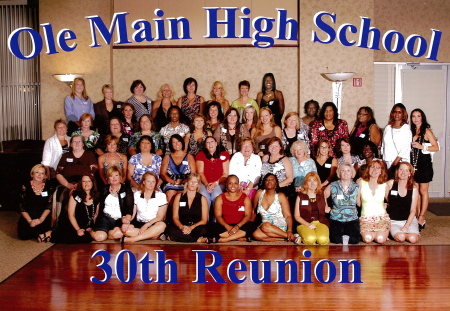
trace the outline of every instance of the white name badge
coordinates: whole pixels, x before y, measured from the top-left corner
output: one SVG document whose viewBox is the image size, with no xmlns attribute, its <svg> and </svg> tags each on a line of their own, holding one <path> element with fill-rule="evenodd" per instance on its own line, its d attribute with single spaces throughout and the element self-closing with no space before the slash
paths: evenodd
<svg viewBox="0 0 450 311">
<path fill-rule="evenodd" d="M 331 168 L 332 165 L 329 163 L 325 163 L 324 167 L 325 165 L 325 168 Z"/>
<path fill-rule="evenodd" d="M 222 155 L 221 157 L 220 155 L 220 158 L 223 162 L 226 158 L 226 156 Z"/>
<path fill-rule="evenodd" d="M 268 105 L 273 105 L 274 101 L 269 101 Z"/>
<path fill-rule="evenodd" d="M 143 166 L 139 164 L 137 165 L 136 166 L 137 169 L 141 169 Z"/>
<path fill-rule="evenodd" d="M 237 210 L 240 211 L 245 211 L 245 207 L 243 206 L 242 206 Z"/>
<path fill-rule="evenodd" d="M 318 129 L 321 131 L 325 130 L 325 128 L 326 127 L 322 126 Z"/>
<path fill-rule="evenodd" d="M 48 196 L 48 192 L 47 191 L 43 191 L 42 193 L 41 191 L 41 196 L 43 197 L 47 197 Z"/>
<path fill-rule="evenodd" d="M 224 133 L 227 133 L 227 129 L 223 128 L 220 130 Z"/>
<path fill-rule="evenodd" d="M 121 108 L 121 105 L 119 104 L 115 106 L 119 109 Z"/>
<path fill-rule="evenodd" d="M 183 166 L 184 165 L 188 165 L 188 161 L 184 161 L 186 160 L 182 161 Z"/>
<path fill-rule="evenodd" d="M 77 202 L 81 203 L 81 198 L 78 196 L 76 196 L 75 199 Z"/>
<path fill-rule="evenodd" d="M 298 134 L 297 137 L 297 139 L 303 139 L 304 138 L 304 134 L 300 133 L 302 134 Z"/>
<path fill-rule="evenodd" d="M 363 133 L 359 135 L 360 138 L 364 138 L 365 137 L 365 133 L 364 135 Z"/>
<path fill-rule="evenodd" d="M 120 196 L 122 199 L 125 198 L 126 194 L 127 193 L 123 192 L 119 194 L 121 195 Z"/>
<path fill-rule="evenodd" d="M 83 101 L 83 104 L 87 105 L 89 103 L 87 101 Z"/>
<path fill-rule="evenodd" d="M 337 197 L 337 199 L 341 200 L 345 198 L 344 197 L 342 194 L 338 194 Z"/>
<path fill-rule="evenodd" d="M 261 145 L 260 148 L 260 150 L 264 150 L 265 149 L 265 145 Z"/>
<path fill-rule="evenodd" d="M 246 103 L 246 107 L 251 106 L 251 103 Z"/>
<path fill-rule="evenodd" d="M 129 139 L 125 137 L 126 138 L 122 138 L 123 141 L 128 142 L 129 140 Z"/>
<path fill-rule="evenodd" d="M 301 205 L 309 205 L 309 200 L 302 200 L 301 203 Z"/>
<path fill-rule="evenodd" d="M 180 206 L 182 207 L 186 206 L 186 202 L 180 202 Z"/>
<path fill-rule="evenodd" d="M 127 126 L 124 128 L 128 131 L 131 131 L 131 127 Z"/>
<path fill-rule="evenodd" d="M 396 196 L 398 195 L 398 191 L 394 190 L 391 190 L 391 195 Z"/>
<path fill-rule="evenodd" d="M 66 161 L 69 162 L 73 162 L 73 158 L 67 158 Z"/>
</svg>

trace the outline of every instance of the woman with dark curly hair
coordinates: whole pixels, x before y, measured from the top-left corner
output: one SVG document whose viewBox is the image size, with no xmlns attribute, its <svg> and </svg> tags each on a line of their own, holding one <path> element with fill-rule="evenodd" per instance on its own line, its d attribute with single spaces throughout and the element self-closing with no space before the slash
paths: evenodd
<svg viewBox="0 0 450 311">
<path fill-rule="evenodd" d="M 326 139 L 330 142 L 331 152 L 332 156 L 335 157 L 335 148 L 337 140 L 340 138 L 349 136 L 348 131 L 348 126 L 346 121 L 338 118 L 338 112 L 337 108 L 335 104 L 331 102 L 325 102 L 320 111 L 319 118 L 315 121 L 311 127 L 310 132 L 310 144 L 311 150 L 315 150 L 317 143 L 322 139 Z"/>
<path fill-rule="evenodd" d="M 320 110 L 320 107 L 318 102 L 312 99 L 311 99 L 304 104 L 304 111 L 305 115 L 302 119 L 305 124 L 309 126 L 311 126 L 318 117 L 318 114 Z"/>
</svg>

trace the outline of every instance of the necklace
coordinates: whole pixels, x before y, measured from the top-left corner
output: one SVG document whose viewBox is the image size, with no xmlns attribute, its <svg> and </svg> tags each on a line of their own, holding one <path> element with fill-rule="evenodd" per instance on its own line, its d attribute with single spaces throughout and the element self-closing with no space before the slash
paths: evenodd
<svg viewBox="0 0 450 311">
<path fill-rule="evenodd" d="M 420 150 L 417 148 L 412 147 L 411 150 L 412 164 L 414 168 L 414 170 L 417 170 L 417 165 L 418 157 Z M 423 142 L 423 136 L 419 136 L 417 142 L 420 144 L 424 143 Z"/>
<path fill-rule="evenodd" d="M 265 96 L 269 98 L 273 96 L 273 93 L 269 94 L 265 93 Z"/>
<path fill-rule="evenodd" d="M 41 183 L 43 184 L 38 187 L 33 184 L 33 181 L 31 184 L 33 192 L 37 195 L 40 195 L 44 188 L 45 184 L 46 183 Z"/>
<path fill-rule="evenodd" d="M 120 189 L 120 186 L 118 189 L 114 191 L 112 188 L 112 186 L 110 186 L 109 189 L 110 194 L 114 197 L 116 197 Z"/>
<path fill-rule="evenodd" d="M 86 228 L 90 228 L 91 227 L 93 223 L 93 219 L 94 213 L 95 204 L 93 202 L 91 205 L 87 205 L 85 202 L 85 208 L 87 213 L 88 221 Z M 91 212 L 89 211 L 89 207 L 91 207 Z"/>
</svg>

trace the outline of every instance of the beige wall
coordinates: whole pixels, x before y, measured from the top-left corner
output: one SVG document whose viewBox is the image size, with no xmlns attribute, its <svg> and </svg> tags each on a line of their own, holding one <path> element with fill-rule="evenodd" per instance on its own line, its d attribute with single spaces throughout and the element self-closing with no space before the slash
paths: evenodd
<svg viewBox="0 0 450 311">
<path fill-rule="evenodd" d="M 109 46 L 94 48 L 89 47 L 91 40 L 88 21 L 84 16 L 98 15 L 105 20 L 110 20 L 110 0 L 82 0 L 78 1 L 70 0 L 40 0 L 39 7 L 40 23 L 50 23 L 53 27 L 55 35 L 63 28 L 67 28 L 75 32 L 77 36 L 76 41 L 78 45 L 74 51 L 68 52 L 63 51 L 58 54 L 50 55 L 41 54 L 40 60 L 41 80 L 42 137 L 44 140 L 53 134 L 53 124 L 55 120 L 64 116 L 64 98 L 71 93 L 69 87 L 53 78 L 51 74 L 70 73 L 83 73 L 87 86 L 88 95 L 96 102 L 102 100 L 101 88 L 103 84 L 111 82 L 111 50 Z"/>
<path fill-rule="evenodd" d="M 332 101 L 332 83 L 324 78 L 319 74 L 329 72 L 356 72 L 355 77 L 362 78 L 362 87 L 352 87 L 352 80 L 343 82 L 341 118 L 348 121 L 349 125 L 354 123 L 356 112 L 359 106 L 372 105 L 373 97 L 373 51 L 354 47 L 345 47 L 336 40 L 331 44 L 313 43 L 311 39 L 313 30 L 317 31 L 321 39 L 325 39 L 324 34 L 313 24 L 313 17 L 317 12 L 324 11 L 337 14 L 337 25 L 348 23 L 359 26 L 361 16 L 374 16 L 373 1 L 347 0 L 320 0 L 316 1 L 300 0 L 300 68 L 299 93 L 301 115 L 303 115 L 303 104 L 310 99 L 316 99 L 321 105 L 327 101 Z M 356 35 L 348 35 L 349 39 L 357 39 Z"/>
</svg>

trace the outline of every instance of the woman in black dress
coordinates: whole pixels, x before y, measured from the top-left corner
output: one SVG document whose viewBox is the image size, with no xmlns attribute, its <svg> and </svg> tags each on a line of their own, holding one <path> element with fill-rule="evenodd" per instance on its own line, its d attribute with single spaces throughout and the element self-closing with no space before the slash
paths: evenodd
<svg viewBox="0 0 450 311">
<path fill-rule="evenodd" d="M 173 223 L 169 225 L 167 229 L 168 239 L 173 241 L 184 242 L 196 242 L 203 243 L 207 242 L 207 234 L 208 206 L 206 198 L 199 193 L 201 181 L 199 174 L 191 173 L 185 185 L 183 193 L 176 194 L 173 205 Z"/>
<path fill-rule="evenodd" d="M 276 124 L 281 127 L 282 125 L 282 117 L 284 113 L 285 106 L 283 94 L 282 92 L 276 89 L 276 84 L 274 76 L 272 73 L 266 73 L 263 78 L 262 85 L 262 91 L 257 94 L 256 100 L 260 108 L 267 107 L 273 112 L 274 118 Z"/>
<path fill-rule="evenodd" d="M 32 178 L 30 182 L 23 185 L 20 197 L 19 209 L 21 216 L 18 222 L 18 235 L 20 240 L 25 240 L 37 238 L 38 242 L 47 242 L 51 239 L 45 233 L 50 229 L 51 221 L 50 215 L 52 202 L 53 190 L 54 190 L 48 179 L 48 171 L 43 164 L 37 164 L 32 169 L 30 174 Z"/>
<path fill-rule="evenodd" d="M 421 109 L 414 109 L 411 113 L 411 130 L 413 138 L 411 153 L 411 163 L 415 169 L 414 178 L 415 182 L 419 184 L 419 199 L 417 211 L 417 216 L 420 229 L 424 229 L 426 221 L 424 216 L 428 208 L 429 198 L 428 190 L 429 184 L 433 179 L 432 154 L 440 149 L 437 141 L 427 121 L 426 116 Z"/>
<path fill-rule="evenodd" d="M 320 178 L 322 183 L 321 187 L 325 187 L 331 182 L 335 180 L 336 171 L 338 167 L 338 163 L 337 159 L 331 156 L 330 143 L 328 140 L 323 139 L 318 142 L 316 152 L 317 156 L 314 160 L 316 164 L 317 172 Z"/>
<path fill-rule="evenodd" d="M 83 175 L 77 185 L 77 189 L 72 194 L 69 200 L 67 214 L 63 216 L 61 214 L 58 229 L 53 232 L 51 236 L 51 242 L 56 243 L 65 243 L 69 244 L 88 243 L 92 241 L 91 233 L 94 227 L 94 224 L 98 215 L 99 201 L 99 194 L 96 185 L 95 180 L 92 175 Z"/>
</svg>

